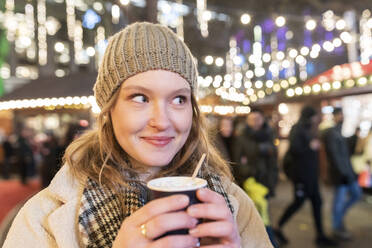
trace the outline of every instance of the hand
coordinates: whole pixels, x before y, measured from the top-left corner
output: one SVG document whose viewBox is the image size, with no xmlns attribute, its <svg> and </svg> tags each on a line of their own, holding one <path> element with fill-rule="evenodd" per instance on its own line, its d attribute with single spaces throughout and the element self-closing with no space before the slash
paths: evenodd
<svg viewBox="0 0 372 248">
<path fill-rule="evenodd" d="M 187 208 L 187 213 L 194 218 L 206 219 L 210 221 L 197 225 L 194 229 L 190 229 L 189 233 L 195 237 L 201 238 L 201 245 L 210 248 L 218 248 L 223 247 L 240 248 L 240 238 L 236 222 L 235 222 L 231 212 L 227 206 L 224 198 L 219 194 L 208 189 L 199 189 L 197 192 L 197 197 L 202 203 L 193 205 Z"/>
<path fill-rule="evenodd" d="M 181 210 L 188 206 L 189 198 L 184 195 L 174 195 L 172 196 L 157 199 L 150 202 L 125 219 L 121 226 L 112 248 L 130 248 L 134 247 L 139 248 L 183 248 L 196 247 L 198 243 L 198 239 L 189 235 L 171 235 L 155 240 L 153 240 L 169 231 L 183 229 L 187 229 L 194 228 L 197 223 L 197 219 L 190 216 L 184 211 Z M 145 228 L 145 234 L 142 233 L 142 228 Z"/>
</svg>

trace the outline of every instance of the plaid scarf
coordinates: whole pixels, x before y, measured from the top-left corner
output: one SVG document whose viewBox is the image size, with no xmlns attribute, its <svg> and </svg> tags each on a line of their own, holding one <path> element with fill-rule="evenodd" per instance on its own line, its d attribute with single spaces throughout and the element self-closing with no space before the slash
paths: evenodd
<svg viewBox="0 0 372 248">
<path fill-rule="evenodd" d="M 91 248 L 112 247 L 112 244 L 117 234 L 124 219 L 129 216 L 141 207 L 147 203 L 149 192 L 147 188 L 139 183 L 130 183 L 129 187 L 122 189 L 125 208 L 125 212 L 122 211 L 119 197 L 111 190 L 103 186 L 103 187 L 93 180 L 88 177 L 82 196 L 81 205 L 79 209 L 78 226 L 81 239 L 81 243 L 84 247 Z M 232 213 L 234 211 L 226 192 L 223 187 L 219 176 L 211 173 L 200 172 L 199 176 L 207 180 L 208 184 L 208 188 L 222 195 Z"/>
</svg>

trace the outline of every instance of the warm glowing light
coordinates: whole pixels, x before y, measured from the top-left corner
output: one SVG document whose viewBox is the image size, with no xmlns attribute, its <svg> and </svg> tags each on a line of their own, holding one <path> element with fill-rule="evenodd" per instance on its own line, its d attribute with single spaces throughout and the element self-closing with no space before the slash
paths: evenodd
<svg viewBox="0 0 372 248">
<path fill-rule="evenodd" d="M 215 61 L 216 66 L 220 67 L 223 66 L 224 62 L 223 58 L 219 57 L 217 57 Z"/>
<path fill-rule="evenodd" d="M 289 86 L 289 84 L 287 80 L 283 80 L 280 82 L 280 86 L 283 88 L 288 88 Z"/>
<path fill-rule="evenodd" d="M 332 88 L 335 89 L 340 89 L 341 87 L 341 82 L 339 81 L 334 81 L 332 84 Z"/>
<path fill-rule="evenodd" d="M 211 65 L 212 64 L 214 60 L 212 56 L 209 55 L 205 57 L 205 60 L 204 60 L 207 65 Z"/>
<path fill-rule="evenodd" d="M 314 84 L 312 87 L 313 92 L 315 93 L 319 93 L 321 90 L 321 86 L 318 84 Z"/>
<path fill-rule="evenodd" d="M 311 87 L 307 85 L 303 87 L 304 94 L 308 95 L 309 94 L 311 93 Z"/>
<path fill-rule="evenodd" d="M 275 24 L 279 27 L 281 27 L 285 25 L 286 23 L 286 19 L 282 16 L 280 16 L 275 19 Z"/>
<path fill-rule="evenodd" d="M 273 91 L 275 92 L 279 92 L 281 88 L 279 84 L 277 83 L 276 82 L 273 86 Z"/>
<path fill-rule="evenodd" d="M 310 50 L 309 48 L 304 46 L 304 47 L 301 48 L 300 52 L 303 56 L 307 56 L 309 54 Z"/>
<path fill-rule="evenodd" d="M 289 97 L 293 97 L 295 95 L 295 91 L 294 90 L 290 88 L 290 90 L 289 88 L 286 92 L 286 95 Z"/>
<path fill-rule="evenodd" d="M 326 92 L 330 90 L 331 88 L 331 84 L 327 82 L 324 82 L 322 85 L 322 90 Z"/>
<path fill-rule="evenodd" d="M 295 90 L 295 94 L 298 95 L 302 95 L 303 94 L 303 90 L 302 87 L 296 87 Z"/>
<path fill-rule="evenodd" d="M 307 21 L 305 25 L 306 27 L 306 29 L 310 30 L 310 31 L 315 29 L 317 25 L 315 20 L 311 19 Z"/>
<path fill-rule="evenodd" d="M 245 13 L 245 14 L 242 15 L 240 21 L 241 19 L 242 24 L 247 25 L 245 24 L 249 24 L 251 20 L 251 16 L 250 15 Z"/>
</svg>

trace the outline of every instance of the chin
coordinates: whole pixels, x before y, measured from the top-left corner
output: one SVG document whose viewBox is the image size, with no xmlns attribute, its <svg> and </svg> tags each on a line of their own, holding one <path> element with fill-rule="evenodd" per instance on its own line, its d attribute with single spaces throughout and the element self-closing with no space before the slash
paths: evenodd
<svg viewBox="0 0 372 248">
<path fill-rule="evenodd" d="M 171 162 L 173 157 L 169 158 L 167 158 L 163 156 L 153 156 L 153 157 L 146 159 L 143 160 L 143 164 L 144 164 L 150 167 L 162 167 L 166 166 Z"/>
</svg>

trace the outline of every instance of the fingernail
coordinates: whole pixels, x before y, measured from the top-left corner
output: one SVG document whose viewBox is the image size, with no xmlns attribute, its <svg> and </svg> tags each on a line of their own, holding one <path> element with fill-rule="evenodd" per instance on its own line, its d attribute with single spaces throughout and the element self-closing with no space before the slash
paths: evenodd
<svg viewBox="0 0 372 248">
<path fill-rule="evenodd" d="M 195 246 L 198 247 L 200 247 L 200 242 L 198 238 L 198 241 L 197 241 Z"/>
<path fill-rule="evenodd" d="M 180 195 L 178 199 L 176 200 L 180 201 L 180 202 L 185 204 L 189 202 L 189 200 L 188 196 L 184 195 Z"/>
<path fill-rule="evenodd" d="M 191 222 L 192 222 L 192 227 L 195 227 L 197 225 L 198 221 L 196 218 L 193 218 Z"/>
<path fill-rule="evenodd" d="M 197 211 L 196 207 L 190 206 L 189 208 L 188 206 L 187 213 L 192 216 L 193 215 L 197 212 Z"/>
<path fill-rule="evenodd" d="M 198 229 L 196 228 L 192 228 L 194 229 L 189 229 L 189 234 L 192 235 L 196 235 L 198 233 Z"/>
</svg>

